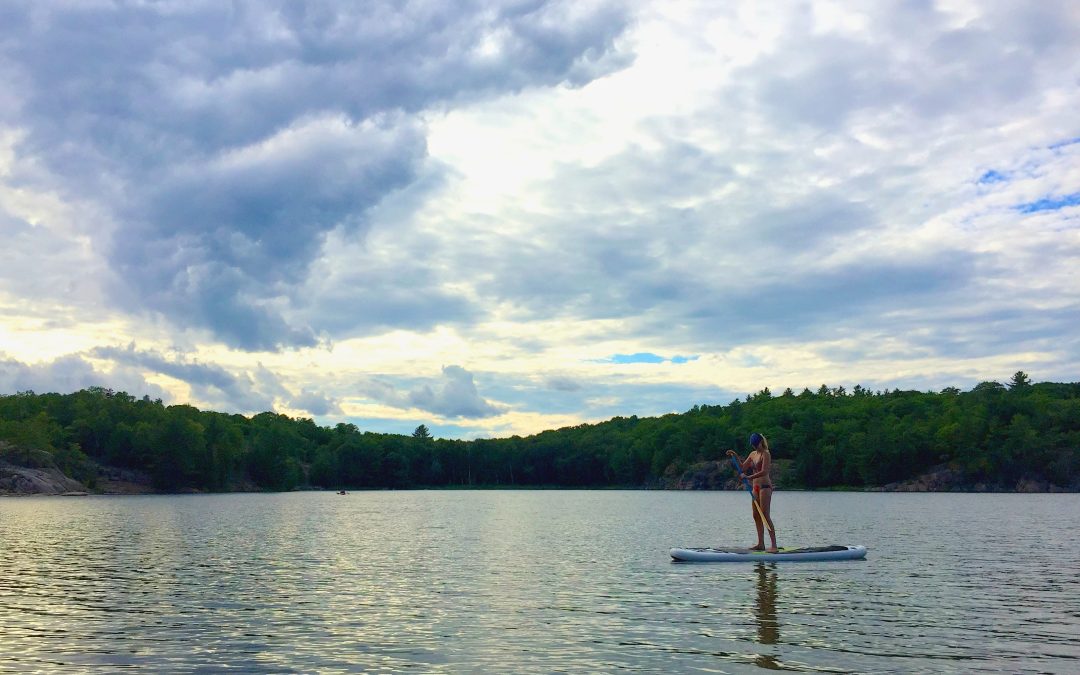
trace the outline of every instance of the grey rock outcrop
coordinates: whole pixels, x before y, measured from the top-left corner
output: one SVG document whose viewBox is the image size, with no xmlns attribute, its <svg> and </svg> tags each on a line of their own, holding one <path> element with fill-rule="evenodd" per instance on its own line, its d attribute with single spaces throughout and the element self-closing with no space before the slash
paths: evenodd
<svg viewBox="0 0 1080 675">
<path fill-rule="evenodd" d="M 86 494 L 87 490 L 86 486 L 65 475 L 56 468 L 29 468 L 13 465 L 6 462 L 0 461 L 0 494 L 10 494 L 29 495 L 33 494 L 48 495 L 58 495 L 74 493 Z"/>
</svg>

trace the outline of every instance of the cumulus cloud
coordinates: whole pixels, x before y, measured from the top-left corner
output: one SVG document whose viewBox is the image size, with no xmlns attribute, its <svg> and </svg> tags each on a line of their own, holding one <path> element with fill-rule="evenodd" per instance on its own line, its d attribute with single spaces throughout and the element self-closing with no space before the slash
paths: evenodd
<svg viewBox="0 0 1080 675">
<path fill-rule="evenodd" d="M 315 416 L 323 416 L 333 414 L 342 415 L 342 410 L 338 402 L 320 391 L 310 390 L 305 388 L 290 403 L 291 406 L 306 411 Z"/>
<path fill-rule="evenodd" d="M 187 384 L 190 388 L 191 398 L 182 402 L 204 405 L 216 410 L 248 414 L 275 410 L 277 401 L 288 403 L 289 407 L 318 416 L 341 414 L 341 409 L 336 399 L 321 390 L 303 387 L 295 394 L 274 372 L 260 364 L 252 369 L 231 369 L 218 364 L 201 362 L 181 355 L 166 354 L 132 345 L 124 347 L 108 346 L 98 347 L 80 355 L 70 355 L 42 363 L 28 364 L 0 356 L 0 394 L 27 390 L 66 393 L 93 386 L 99 386 L 129 393 L 136 396 L 147 395 L 170 402 L 178 402 L 158 385 L 147 381 L 146 376 L 163 375 Z M 98 370 L 93 363 L 107 363 L 106 369 Z"/>
<path fill-rule="evenodd" d="M 441 378 L 434 382 L 421 382 L 411 387 L 397 385 L 384 379 L 372 378 L 356 385 L 360 394 L 371 399 L 396 407 L 405 408 L 418 408 L 440 416 L 455 418 L 483 418 L 498 415 L 504 411 L 505 407 L 487 400 L 479 393 L 471 372 L 457 365 L 443 366 Z"/>
<path fill-rule="evenodd" d="M 21 391 L 33 391 L 37 393 L 69 393 L 91 387 L 102 387 L 125 392 L 135 396 L 147 395 L 156 398 L 168 399 L 167 395 L 159 386 L 147 382 L 137 370 L 121 366 L 105 371 L 100 371 L 80 355 L 70 355 L 43 362 L 27 363 L 0 354 L 0 394 L 11 394 Z"/>
<path fill-rule="evenodd" d="M 444 367 L 442 381 L 435 388 L 425 385 L 409 393 L 409 401 L 417 407 L 443 416 L 479 418 L 499 414 L 501 407 L 491 403 L 481 397 L 474 382 L 472 374 L 460 366 L 451 365 Z"/>
<path fill-rule="evenodd" d="M 283 344 L 310 345 L 316 341 L 312 328 L 294 328 L 282 317 L 279 300 L 289 298 L 291 285 L 302 281 L 329 228 L 359 216 L 386 193 L 411 181 L 423 149 L 423 137 L 412 122 L 379 121 L 354 124 L 339 118 L 309 120 L 282 131 L 254 147 L 242 148 L 201 165 L 176 168 L 145 196 L 144 213 L 137 214 L 113 246 L 112 259 L 124 281 L 149 290 L 138 298 L 169 315 L 179 316 L 208 327 L 227 342 L 249 349 L 272 349 Z"/>
<path fill-rule="evenodd" d="M 262 368 L 253 376 L 249 373 L 234 373 L 219 365 L 169 357 L 152 350 L 140 350 L 133 344 L 126 347 L 97 347 L 89 353 L 96 358 L 165 375 L 189 384 L 195 398 L 219 409 L 235 412 L 262 412 L 274 409 L 274 396 L 287 392 L 275 375 Z"/>
<path fill-rule="evenodd" d="M 95 235 L 118 278 L 114 293 L 132 309 L 159 311 L 179 325 L 204 328 L 229 345 L 252 350 L 314 344 L 323 325 L 297 322 L 289 310 L 319 301 L 293 295 L 290 288 L 305 278 L 328 233 L 336 228 L 366 229 L 365 213 L 385 197 L 415 180 L 427 154 L 420 112 L 534 86 L 581 85 L 627 64 L 613 43 L 628 23 L 625 13 L 616 3 L 517 2 L 500 5 L 372 2 L 353 6 L 314 1 L 301 3 L 204 3 L 144 5 L 5 5 L 0 22 L 0 79 L 9 95 L 2 122 L 25 133 L 16 147 L 18 164 L 40 163 L 47 171 L 17 178 L 73 198 L 98 200 L 113 222 L 111 236 Z"/>
</svg>

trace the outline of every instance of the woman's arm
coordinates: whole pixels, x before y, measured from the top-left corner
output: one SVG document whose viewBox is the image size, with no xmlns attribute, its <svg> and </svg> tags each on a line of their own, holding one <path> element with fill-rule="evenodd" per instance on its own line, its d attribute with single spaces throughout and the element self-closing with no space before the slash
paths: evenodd
<svg viewBox="0 0 1080 675">
<path fill-rule="evenodd" d="M 746 466 L 749 461 L 749 454 L 746 460 L 742 460 L 736 452 L 732 450 L 729 450 L 725 453 L 730 457 L 734 457 L 736 461 L 739 465 L 741 470 L 745 470 Z"/>
<path fill-rule="evenodd" d="M 739 457 L 739 456 L 734 450 L 728 450 L 726 454 L 731 457 L 734 457 L 739 466 L 739 475 L 740 479 L 749 478 L 745 473 L 753 464 L 750 459 L 749 454 L 745 460 Z"/>
</svg>

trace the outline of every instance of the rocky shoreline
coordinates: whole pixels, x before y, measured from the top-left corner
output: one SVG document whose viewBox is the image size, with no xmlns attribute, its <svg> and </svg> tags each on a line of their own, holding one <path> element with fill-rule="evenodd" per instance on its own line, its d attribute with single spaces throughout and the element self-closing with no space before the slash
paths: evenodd
<svg viewBox="0 0 1080 675">
<path fill-rule="evenodd" d="M 153 488 L 149 475 L 142 472 L 110 467 L 100 467 L 98 475 L 92 486 L 78 481 L 66 475 L 55 467 L 27 467 L 0 460 L 0 496 L 85 496 L 91 494 L 152 494 L 158 491 Z"/>
<path fill-rule="evenodd" d="M 1024 476 L 1012 484 L 991 483 L 967 480 L 956 468 L 943 464 L 931 468 L 928 472 L 909 480 L 891 483 L 880 487 L 868 488 L 868 491 L 891 492 L 953 492 L 976 493 L 1057 493 L 1078 492 L 1077 485 L 1071 488 L 1059 486 L 1041 479 Z"/>
<path fill-rule="evenodd" d="M 6 462 L 0 461 L 0 495 L 49 495 L 82 496 L 89 494 L 87 486 L 67 476 L 55 468 L 29 468 L 12 465 Z"/>
<path fill-rule="evenodd" d="M 145 472 L 98 465 L 97 475 L 92 485 L 86 485 L 66 475 L 54 467 L 23 467 L 0 459 L 0 496 L 23 496 L 40 495 L 63 496 L 83 496 L 91 494 L 124 495 L 159 494 L 159 490 L 154 489 L 150 476 Z M 933 466 L 927 473 L 908 480 L 875 487 L 845 487 L 839 489 L 848 491 L 893 492 L 1031 493 L 1064 493 L 1080 491 L 1080 486 L 1063 487 L 1036 478 L 1022 477 L 1013 485 L 983 483 L 966 480 L 960 471 L 946 465 Z M 666 476 L 661 484 L 651 487 L 674 490 L 740 490 L 744 489 L 726 463 L 704 462 L 692 466 L 680 473 Z M 787 460 L 776 460 L 774 482 L 780 489 L 791 484 L 791 463 Z M 245 485 L 239 491 L 257 491 L 254 485 Z"/>
<path fill-rule="evenodd" d="M 954 467 L 943 464 L 933 467 L 925 473 L 911 479 L 887 484 L 882 486 L 828 488 L 840 491 L 888 492 L 947 492 L 970 493 L 1071 493 L 1080 492 L 1080 486 L 1063 487 L 1044 480 L 1027 476 L 1021 477 L 1014 483 L 1006 484 L 971 481 Z M 695 464 L 678 474 L 666 475 L 660 489 L 691 490 L 744 490 L 728 463 L 704 462 Z M 795 482 L 790 479 L 793 469 L 791 460 L 775 460 L 774 465 L 773 483 L 781 490 Z"/>
</svg>

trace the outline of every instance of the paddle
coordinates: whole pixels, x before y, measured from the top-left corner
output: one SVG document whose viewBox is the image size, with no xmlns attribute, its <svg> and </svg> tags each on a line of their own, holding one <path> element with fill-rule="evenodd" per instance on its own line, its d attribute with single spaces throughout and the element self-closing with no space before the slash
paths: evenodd
<svg viewBox="0 0 1080 675">
<path fill-rule="evenodd" d="M 774 531 L 770 521 L 763 512 L 757 498 L 754 494 L 753 489 L 748 479 L 744 477 L 742 479 L 743 483 L 750 495 L 755 508 L 759 515 L 762 521 L 768 528 L 770 532 Z M 734 456 L 729 457 L 737 475 L 742 475 L 742 470 L 740 464 Z"/>
</svg>

